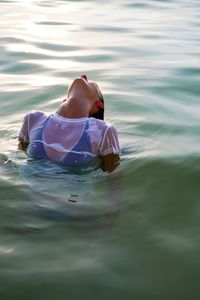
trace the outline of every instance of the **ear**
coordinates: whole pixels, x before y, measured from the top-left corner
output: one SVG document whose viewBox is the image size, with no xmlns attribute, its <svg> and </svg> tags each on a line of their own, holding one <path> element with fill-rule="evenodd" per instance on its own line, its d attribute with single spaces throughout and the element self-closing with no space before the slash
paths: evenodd
<svg viewBox="0 0 200 300">
<path fill-rule="evenodd" d="M 103 109 L 104 108 L 104 104 L 98 99 L 95 103 L 97 108 L 99 109 L 102 108 Z"/>
</svg>

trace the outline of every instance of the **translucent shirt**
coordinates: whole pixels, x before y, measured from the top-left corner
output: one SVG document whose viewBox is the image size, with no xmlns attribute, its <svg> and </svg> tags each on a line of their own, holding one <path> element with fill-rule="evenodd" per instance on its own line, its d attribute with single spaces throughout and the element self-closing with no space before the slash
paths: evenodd
<svg viewBox="0 0 200 300">
<path fill-rule="evenodd" d="M 102 156 L 112 153 L 119 154 L 120 150 L 117 131 L 114 125 L 98 119 L 85 117 L 83 118 L 66 118 L 55 113 L 48 116 L 42 112 L 36 111 L 26 115 L 21 129 L 19 133 L 19 138 L 28 143 L 27 154 L 31 157 L 48 159 L 49 160 L 69 166 L 80 166 L 88 164 L 96 158 Z"/>
</svg>

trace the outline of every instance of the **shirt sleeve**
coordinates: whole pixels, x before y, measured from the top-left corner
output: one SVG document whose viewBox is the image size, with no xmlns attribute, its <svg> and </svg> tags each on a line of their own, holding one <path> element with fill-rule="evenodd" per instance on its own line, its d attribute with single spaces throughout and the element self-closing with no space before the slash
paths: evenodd
<svg viewBox="0 0 200 300">
<path fill-rule="evenodd" d="M 31 138 L 31 132 L 38 123 L 46 118 L 46 116 L 43 112 L 39 111 L 35 111 L 31 112 L 26 115 L 25 115 L 22 126 L 19 132 L 18 137 L 24 141 L 24 142 L 29 143 L 29 139 Z"/>
<path fill-rule="evenodd" d="M 98 153 L 102 156 L 106 156 L 105 155 L 113 153 L 114 154 L 119 154 L 120 152 L 120 148 L 119 144 L 118 135 L 116 127 L 112 124 L 106 129 L 102 142 L 100 146 L 100 153 Z"/>
<path fill-rule="evenodd" d="M 25 115 L 22 126 L 20 130 L 18 135 L 19 139 L 22 139 L 23 141 L 28 143 L 29 141 L 29 114 L 28 114 L 26 115 Z"/>
</svg>

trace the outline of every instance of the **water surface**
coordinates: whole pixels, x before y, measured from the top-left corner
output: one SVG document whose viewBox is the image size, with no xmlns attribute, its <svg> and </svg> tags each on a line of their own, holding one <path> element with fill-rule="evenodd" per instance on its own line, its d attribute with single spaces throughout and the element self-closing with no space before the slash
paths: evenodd
<svg viewBox="0 0 200 300">
<path fill-rule="evenodd" d="M 200 143 L 199 134 L 200 106 L 199 102 L 200 86 L 199 28 L 200 22 L 200 6 L 198 0 L 95 1 L 83 1 L 9 0 L 1 1 L 0 40 L 0 86 L 1 90 L 0 133 L 0 296 L 7 299 L 89 299 L 167 299 L 196 299 L 200 293 L 199 282 L 200 223 L 199 219 L 200 209 L 199 201 Z M 50 163 L 39 163 L 28 160 L 26 155 L 17 150 L 17 137 L 24 115 L 32 110 L 55 111 L 65 95 L 69 82 L 82 73 L 86 73 L 89 78 L 98 82 L 103 92 L 106 103 L 106 120 L 115 123 L 118 129 L 122 151 L 120 167 L 110 176 L 99 170 L 87 173 L 72 174 Z"/>
</svg>

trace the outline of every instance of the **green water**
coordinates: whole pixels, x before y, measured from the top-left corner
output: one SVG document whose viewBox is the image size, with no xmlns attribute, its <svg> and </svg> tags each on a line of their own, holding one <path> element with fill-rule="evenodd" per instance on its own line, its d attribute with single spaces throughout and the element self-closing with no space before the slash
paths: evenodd
<svg viewBox="0 0 200 300">
<path fill-rule="evenodd" d="M 1 90 L 0 99 L 0 253 L 0 299 L 49 299 L 146 300 L 157 300 L 198 299 L 200 295 L 199 279 L 200 241 L 199 235 L 200 221 L 199 187 L 200 169 L 200 130 L 199 126 L 200 114 L 199 96 L 200 92 L 200 58 L 199 54 L 200 40 L 199 28 L 200 22 L 200 3 L 196 0 L 93 1 L 78 1 L 14 0 L 0 2 L 1 13 L 0 28 L 0 86 Z M 72 174 L 47 163 L 43 165 L 28 160 L 24 154 L 17 151 L 17 137 L 24 115 L 32 110 L 55 111 L 71 80 L 85 72 L 89 78 L 98 82 L 103 92 L 106 103 L 105 119 L 117 125 L 122 152 L 120 167 L 110 176 L 98 170 L 85 174 Z M 74 196 L 77 202 L 69 202 Z"/>
</svg>

